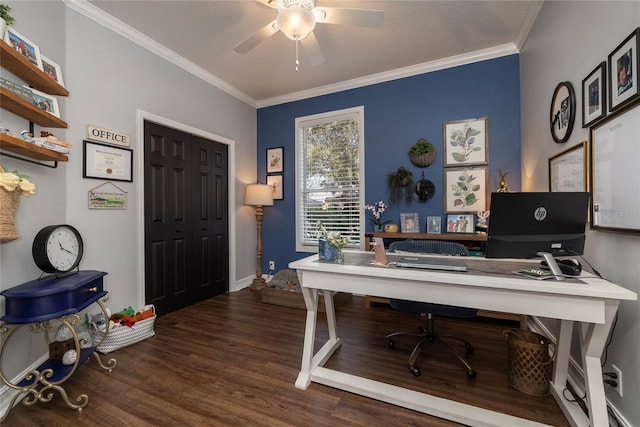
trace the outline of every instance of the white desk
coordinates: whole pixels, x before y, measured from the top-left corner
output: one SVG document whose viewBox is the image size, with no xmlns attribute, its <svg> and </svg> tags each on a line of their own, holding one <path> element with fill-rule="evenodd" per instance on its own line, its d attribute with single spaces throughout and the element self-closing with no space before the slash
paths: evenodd
<svg viewBox="0 0 640 427">
<path fill-rule="evenodd" d="M 556 353 L 556 359 L 550 391 L 573 426 L 608 426 L 608 420 L 600 360 L 613 320 L 621 300 L 637 300 L 637 294 L 609 282 L 584 273 L 580 278 L 584 283 L 573 281 L 538 281 L 513 275 L 495 275 L 474 271 L 474 267 L 486 271 L 489 264 L 504 268 L 506 260 L 465 259 L 471 271 L 464 273 L 455 273 L 380 267 L 368 265 L 371 253 L 345 251 L 345 265 L 320 262 L 315 255 L 290 263 L 289 267 L 298 271 L 307 310 L 306 324 L 301 369 L 295 384 L 297 389 L 306 389 L 312 381 L 464 424 L 478 426 L 513 426 L 542 425 L 531 421 L 332 370 L 322 367 L 341 344 L 337 328 L 333 300 L 329 295 L 341 292 L 472 307 L 500 311 L 509 311 L 561 320 Z M 562 394 L 566 384 L 573 326 L 576 321 L 580 328 L 580 342 L 590 420 L 577 404 L 566 401 Z M 319 290 L 323 290 L 329 334 L 329 339 L 318 351 L 314 352 Z"/>
</svg>

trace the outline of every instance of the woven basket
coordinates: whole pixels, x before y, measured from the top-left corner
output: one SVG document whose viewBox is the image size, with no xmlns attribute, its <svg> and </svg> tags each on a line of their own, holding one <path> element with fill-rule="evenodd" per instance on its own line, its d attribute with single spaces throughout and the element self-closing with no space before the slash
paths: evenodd
<svg viewBox="0 0 640 427">
<path fill-rule="evenodd" d="M 141 321 L 137 322 L 132 326 L 116 325 L 111 328 L 105 338 L 103 331 L 93 329 L 93 341 L 99 343 L 96 348 L 100 353 L 109 353 L 131 345 L 151 337 L 155 335 L 154 328 L 154 323 L 156 319 L 155 308 L 152 304 L 154 316 Z M 100 341 L 104 336 L 104 340 Z"/>
<path fill-rule="evenodd" d="M 416 166 L 423 167 L 429 166 L 436 158 L 436 153 L 435 149 L 430 152 L 422 154 L 417 154 L 409 153 L 411 162 Z"/>
<path fill-rule="evenodd" d="M 10 192 L 1 187 L 0 188 L 0 243 L 10 242 L 19 238 L 15 225 L 15 217 L 21 195 L 21 191 L 18 189 Z"/>
<path fill-rule="evenodd" d="M 549 342 L 547 338 L 539 334 L 533 332 L 521 330 L 513 331 L 513 330 L 503 332 L 508 341 L 508 378 L 510 386 L 530 396 L 544 396 L 549 394 L 551 376 L 552 375 L 554 356 L 549 354 Z"/>
</svg>

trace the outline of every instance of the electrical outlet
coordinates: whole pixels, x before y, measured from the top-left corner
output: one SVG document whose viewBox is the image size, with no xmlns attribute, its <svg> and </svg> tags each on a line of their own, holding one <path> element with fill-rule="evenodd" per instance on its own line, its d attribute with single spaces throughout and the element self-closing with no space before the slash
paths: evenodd
<svg viewBox="0 0 640 427">
<path fill-rule="evenodd" d="M 617 366 L 612 364 L 612 369 L 617 375 L 617 379 L 615 380 L 617 383 L 617 387 L 615 387 L 615 390 L 619 395 L 621 397 L 623 396 L 623 392 L 622 375 L 621 371 Z"/>
<path fill-rule="evenodd" d="M 270 262 L 269 260 L 269 269 L 270 271 L 274 271 L 275 269 L 275 261 L 271 260 Z"/>
</svg>

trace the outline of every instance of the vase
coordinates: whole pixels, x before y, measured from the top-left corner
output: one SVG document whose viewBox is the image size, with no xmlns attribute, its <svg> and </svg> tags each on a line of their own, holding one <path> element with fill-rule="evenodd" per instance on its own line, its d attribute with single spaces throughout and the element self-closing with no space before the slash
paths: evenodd
<svg viewBox="0 0 640 427">
<path fill-rule="evenodd" d="M 376 232 L 383 232 L 383 227 L 382 225 L 378 225 L 374 224 L 373 231 Z"/>
<path fill-rule="evenodd" d="M 336 251 L 335 256 L 334 263 L 340 264 L 344 264 L 344 253 L 342 249 L 333 248 L 337 250 Z"/>
<path fill-rule="evenodd" d="M 0 206 L 3 206 L 0 210 L 0 243 L 6 243 L 18 239 L 19 237 L 15 227 L 15 217 L 21 194 L 21 190 L 8 191 L 3 188 L 0 188 Z"/>
<path fill-rule="evenodd" d="M 334 246 L 329 245 L 327 241 L 323 239 L 318 239 L 318 250 L 319 260 L 326 261 L 335 262 L 337 255 L 337 250 Z"/>
</svg>

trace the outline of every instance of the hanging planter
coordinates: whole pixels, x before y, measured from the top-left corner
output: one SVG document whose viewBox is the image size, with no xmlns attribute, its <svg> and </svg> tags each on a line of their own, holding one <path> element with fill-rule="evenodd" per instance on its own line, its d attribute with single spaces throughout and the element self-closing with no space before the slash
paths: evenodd
<svg viewBox="0 0 640 427">
<path fill-rule="evenodd" d="M 401 166 L 394 172 L 387 174 L 387 182 L 390 193 L 390 201 L 392 204 L 403 199 L 403 197 L 406 197 L 407 202 L 410 203 L 412 199 L 413 189 L 413 179 L 412 172 Z"/>
<path fill-rule="evenodd" d="M 429 142 L 425 139 L 420 139 L 410 148 L 409 153 L 410 159 L 413 164 L 420 167 L 424 167 L 428 166 L 435 160 L 436 156 L 436 152 L 435 148 L 432 143 Z"/>
</svg>

